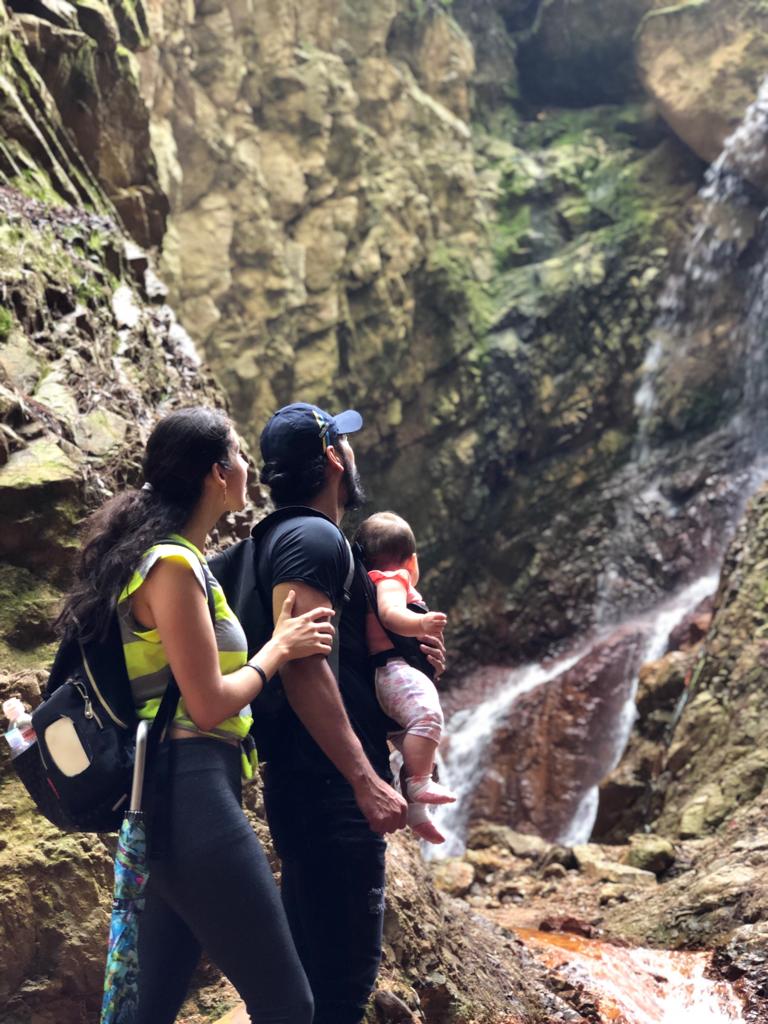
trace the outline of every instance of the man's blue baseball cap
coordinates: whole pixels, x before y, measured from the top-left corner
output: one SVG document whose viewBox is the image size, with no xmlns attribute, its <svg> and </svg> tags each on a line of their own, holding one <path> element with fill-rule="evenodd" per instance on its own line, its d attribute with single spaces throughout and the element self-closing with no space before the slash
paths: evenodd
<svg viewBox="0 0 768 1024">
<path fill-rule="evenodd" d="M 337 443 L 339 436 L 359 431 L 363 424 L 362 416 L 356 411 L 349 410 L 333 415 L 309 403 L 297 402 L 279 409 L 266 424 L 259 439 L 263 461 L 294 462 L 325 452 L 326 448 Z"/>
</svg>

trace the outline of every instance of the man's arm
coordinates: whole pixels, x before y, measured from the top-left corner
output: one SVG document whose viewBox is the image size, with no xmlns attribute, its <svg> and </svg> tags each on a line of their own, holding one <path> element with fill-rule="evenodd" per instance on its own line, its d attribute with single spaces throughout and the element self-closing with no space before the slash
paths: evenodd
<svg viewBox="0 0 768 1024">
<path fill-rule="evenodd" d="M 289 703 L 314 740 L 352 787 L 357 803 L 373 831 L 379 833 L 392 832 L 405 826 L 406 803 L 372 768 L 348 719 L 335 678 L 325 658 L 315 656 L 287 663 L 281 671 L 281 679 Z M 273 588 L 273 612 L 276 617 L 289 590 L 295 590 L 294 615 L 329 604 L 326 595 L 298 581 L 286 581 Z"/>
</svg>

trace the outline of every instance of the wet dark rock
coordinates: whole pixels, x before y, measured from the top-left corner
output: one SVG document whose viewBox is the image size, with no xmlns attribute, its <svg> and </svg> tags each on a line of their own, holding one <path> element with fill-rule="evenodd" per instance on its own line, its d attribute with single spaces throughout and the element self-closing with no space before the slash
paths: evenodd
<svg viewBox="0 0 768 1024">
<path fill-rule="evenodd" d="M 385 1024 L 412 1024 L 416 1019 L 407 1004 L 393 993 L 385 990 L 378 990 L 374 996 L 374 1004 L 378 1019 Z"/>
<path fill-rule="evenodd" d="M 532 31 L 522 36 L 519 44 L 518 63 L 523 94 L 529 102 L 545 105 L 585 106 L 600 103 L 617 103 L 639 92 L 633 57 L 634 34 L 643 16 L 653 5 L 653 0 L 570 0 L 552 0 L 542 3 Z"/>
<path fill-rule="evenodd" d="M 674 628 L 670 634 L 668 645 L 668 651 L 689 650 L 699 644 L 706 634 L 712 621 L 714 606 L 714 597 L 709 597 L 702 600 L 700 604 Z"/>
<path fill-rule="evenodd" d="M 594 924 L 569 916 L 551 916 L 543 919 L 539 924 L 539 930 L 546 932 L 562 932 L 574 934 L 587 938 L 595 937 L 596 931 Z"/>
<path fill-rule="evenodd" d="M 567 829 L 588 789 L 600 782 L 615 755 L 616 731 L 624 703 L 628 699 L 642 649 L 643 633 L 624 628 L 597 645 L 575 665 L 553 681 L 519 697 L 503 720 L 498 723 L 488 754 L 488 768 L 471 801 L 471 818 L 495 821 L 554 841 Z"/>
<path fill-rule="evenodd" d="M 626 749 L 619 764 L 600 785 L 598 812 L 592 835 L 598 841 L 625 841 L 630 834 L 639 830 L 654 818 L 661 804 L 660 783 L 676 712 L 683 698 L 697 658 L 696 652 L 674 651 L 658 661 L 644 665 L 641 669 L 635 701 L 636 721 Z"/>
</svg>

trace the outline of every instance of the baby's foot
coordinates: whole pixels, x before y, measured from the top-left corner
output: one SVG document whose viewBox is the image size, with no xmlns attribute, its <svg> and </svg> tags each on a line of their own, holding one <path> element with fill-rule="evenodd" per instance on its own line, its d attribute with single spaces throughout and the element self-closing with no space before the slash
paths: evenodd
<svg viewBox="0 0 768 1024">
<path fill-rule="evenodd" d="M 430 817 L 426 806 L 422 804 L 409 804 L 407 812 L 407 823 L 412 830 L 422 839 L 433 844 L 437 844 L 445 842 L 445 837 L 436 827 Z"/>
<path fill-rule="evenodd" d="M 410 777 L 406 780 L 407 800 L 425 804 L 444 804 L 457 801 L 456 795 L 448 789 L 435 781 L 429 776 Z"/>
</svg>

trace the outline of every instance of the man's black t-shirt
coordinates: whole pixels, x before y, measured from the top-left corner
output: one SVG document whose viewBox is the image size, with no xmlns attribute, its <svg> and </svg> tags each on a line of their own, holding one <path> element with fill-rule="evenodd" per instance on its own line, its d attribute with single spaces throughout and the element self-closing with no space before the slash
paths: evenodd
<svg viewBox="0 0 768 1024">
<path fill-rule="evenodd" d="M 257 571 L 262 592 L 269 595 L 279 583 L 300 582 L 324 594 L 335 608 L 343 608 L 340 628 L 339 689 L 351 724 L 376 772 L 383 778 L 390 779 L 386 734 L 392 723 L 382 711 L 375 696 L 373 666 L 367 649 L 365 623 L 367 604 L 360 566 L 356 566 L 348 600 L 344 600 L 344 585 L 349 569 L 349 548 L 338 527 L 326 517 L 297 515 L 278 523 L 263 539 L 259 548 Z M 337 769 L 323 753 L 287 703 L 276 728 L 280 733 L 272 747 L 269 763 L 271 773 L 308 771 L 331 775 L 338 774 Z"/>
</svg>

